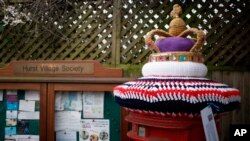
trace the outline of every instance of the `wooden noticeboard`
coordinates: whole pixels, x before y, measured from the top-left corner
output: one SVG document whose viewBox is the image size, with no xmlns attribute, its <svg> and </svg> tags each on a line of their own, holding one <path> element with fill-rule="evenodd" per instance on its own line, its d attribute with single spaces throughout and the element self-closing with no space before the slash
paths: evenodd
<svg viewBox="0 0 250 141">
<path fill-rule="evenodd" d="M 105 104 L 106 108 L 109 112 L 105 114 L 105 117 L 110 118 L 110 120 L 115 121 L 114 116 L 118 113 L 111 113 L 115 111 L 112 110 L 114 106 L 119 106 L 113 101 L 112 94 L 113 88 L 118 85 L 132 79 L 128 78 L 122 78 L 122 69 L 116 68 L 111 68 L 103 67 L 99 62 L 91 60 L 80 61 L 74 61 L 57 60 L 53 61 L 14 61 L 9 64 L 3 68 L 0 68 L 0 89 L 9 90 L 15 89 L 22 90 L 36 90 L 40 91 L 40 95 L 41 99 L 40 104 L 41 109 L 40 112 L 40 140 L 54 141 L 55 137 L 54 128 L 54 118 L 55 95 L 56 91 L 104 91 L 107 99 L 109 99 L 109 102 Z M 120 109 L 120 129 L 116 129 L 116 127 L 113 127 L 116 132 L 120 131 L 120 140 L 124 141 L 127 140 L 126 136 L 127 124 L 122 118 L 126 112 Z"/>
</svg>

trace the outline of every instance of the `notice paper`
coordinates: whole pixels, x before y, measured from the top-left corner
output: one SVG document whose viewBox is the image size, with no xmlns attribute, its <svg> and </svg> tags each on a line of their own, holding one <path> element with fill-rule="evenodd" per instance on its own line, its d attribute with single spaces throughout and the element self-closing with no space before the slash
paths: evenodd
<svg viewBox="0 0 250 141">
<path fill-rule="evenodd" d="M 17 117 L 17 111 L 15 110 L 11 111 L 13 110 L 7 110 L 6 113 L 6 118 L 9 119 L 16 119 Z"/>
<path fill-rule="evenodd" d="M 0 101 L 3 101 L 3 90 L 0 90 Z"/>
<path fill-rule="evenodd" d="M 6 98 L 7 102 L 17 102 L 18 96 L 16 95 L 7 95 Z"/>
<path fill-rule="evenodd" d="M 68 92 L 57 92 L 55 98 L 55 110 L 60 111 L 64 110 L 71 111 L 82 111 L 82 92 L 77 92 L 72 91 Z"/>
<path fill-rule="evenodd" d="M 96 140 L 100 139 L 102 141 L 109 141 L 110 139 L 110 132 L 109 134 L 110 129 L 109 120 L 101 119 L 82 119 L 81 122 L 81 128 L 79 132 L 79 140 L 82 141 Z"/>
<path fill-rule="evenodd" d="M 39 136 L 37 135 L 18 135 L 17 138 L 18 136 L 18 141 L 39 141 Z"/>
<path fill-rule="evenodd" d="M 5 127 L 5 135 L 15 135 L 16 133 L 16 127 Z"/>
<path fill-rule="evenodd" d="M 57 92 L 55 96 L 55 109 L 56 111 L 60 111 L 64 110 L 64 106 L 62 98 L 63 92 Z"/>
<path fill-rule="evenodd" d="M 39 91 L 36 91 L 29 90 L 25 91 L 25 100 L 32 100 L 39 101 L 40 99 Z"/>
<path fill-rule="evenodd" d="M 37 119 L 37 120 L 41 118 L 39 118 L 40 116 L 40 112 L 23 112 L 19 111 L 18 114 L 18 119 Z"/>
<path fill-rule="evenodd" d="M 5 135 L 5 141 L 39 141 L 39 136 L 37 135 Z"/>
<path fill-rule="evenodd" d="M 17 124 L 17 120 L 15 119 L 6 119 L 6 126 L 16 126 Z"/>
<path fill-rule="evenodd" d="M 77 139 L 77 134 L 76 133 L 78 132 L 74 131 L 59 131 L 57 132 L 56 133 L 56 141 L 76 141 Z"/>
<path fill-rule="evenodd" d="M 16 102 L 8 102 L 6 103 L 7 107 L 7 110 L 17 110 L 18 103 Z"/>
<path fill-rule="evenodd" d="M 68 130 L 79 131 L 80 125 L 81 116 L 81 112 L 79 111 L 59 111 L 55 112 L 55 131 L 61 131 Z"/>
<path fill-rule="evenodd" d="M 6 93 L 6 95 L 17 95 L 17 90 L 7 90 Z"/>
<path fill-rule="evenodd" d="M 35 101 L 25 100 L 20 100 L 19 103 L 19 110 L 22 111 L 27 111 L 34 112 L 35 110 Z"/>
<path fill-rule="evenodd" d="M 39 137 L 38 139 L 32 138 L 18 138 L 18 141 L 39 141 Z"/>
<path fill-rule="evenodd" d="M 83 117 L 86 118 L 103 118 L 104 116 L 104 92 L 83 92 Z"/>
<path fill-rule="evenodd" d="M 17 135 L 5 135 L 5 140 L 3 141 L 19 141 L 17 139 Z"/>
</svg>

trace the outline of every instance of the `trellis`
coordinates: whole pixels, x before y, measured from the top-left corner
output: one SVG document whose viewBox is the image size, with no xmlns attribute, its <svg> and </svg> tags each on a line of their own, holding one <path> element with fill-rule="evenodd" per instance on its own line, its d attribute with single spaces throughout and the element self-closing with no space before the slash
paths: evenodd
<svg viewBox="0 0 250 141">
<path fill-rule="evenodd" d="M 137 0 L 118 0 L 110 1 L 100 0 L 98 1 L 76 1 L 74 10 L 67 11 L 67 15 L 62 15 L 61 19 L 65 23 L 59 26 L 55 20 L 55 25 L 62 34 L 62 36 L 51 34 L 44 32 L 29 32 L 35 30 L 36 25 L 27 23 L 23 25 L 19 25 L 15 27 L 5 27 L 4 32 L 1 33 L 0 44 L 0 63 L 4 64 L 8 63 L 12 60 L 80 60 L 93 59 L 106 64 L 141 64 L 145 63 L 150 52 L 145 45 L 143 36 L 152 29 L 158 28 L 168 30 L 168 25 L 171 20 L 169 14 L 172 8 L 173 4 L 178 3 L 183 7 L 183 12 L 182 17 L 186 22 L 188 27 L 196 27 L 203 30 L 207 36 L 206 43 L 202 51 L 205 57 L 205 63 L 211 66 L 246 66 L 250 65 L 249 59 L 250 46 L 249 48 L 250 37 L 248 24 L 250 21 L 248 14 L 250 11 L 249 0 L 228 1 L 230 0 L 220 1 L 214 0 L 209 2 L 192 0 L 188 1 L 161 0 L 157 1 Z"/>
</svg>

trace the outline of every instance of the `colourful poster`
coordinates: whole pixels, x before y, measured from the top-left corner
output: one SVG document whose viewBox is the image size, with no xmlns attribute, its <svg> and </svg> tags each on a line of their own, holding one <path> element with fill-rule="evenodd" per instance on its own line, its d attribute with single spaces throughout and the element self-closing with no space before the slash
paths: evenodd
<svg viewBox="0 0 250 141">
<path fill-rule="evenodd" d="M 6 119 L 6 126 L 16 126 L 17 124 L 17 120 L 15 119 Z"/>
<path fill-rule="evenodd" d="M 15 135 L 16 133 L 16 127 L 5 127 L 5 135 Z"/>
<path fill-rule="evenodd" d="M 7 104 L 7 110 L 17 110 L 18 103 L 16 102 L 9 102 L 5 103 Z"/>
<path fill-rule="evenodd" d="M 17 102 L 18 96 L 16 95 L 7 95 L 6 98 L 7 102 Z"/>
<path fill-rule="evenodd" d="M 81 128 L 79 132 L 79 141 L 109 141 L 110 139 L 110 125 L 109 120 L 103 119 L 82 119 L 81 122 Z"/>
</svg>

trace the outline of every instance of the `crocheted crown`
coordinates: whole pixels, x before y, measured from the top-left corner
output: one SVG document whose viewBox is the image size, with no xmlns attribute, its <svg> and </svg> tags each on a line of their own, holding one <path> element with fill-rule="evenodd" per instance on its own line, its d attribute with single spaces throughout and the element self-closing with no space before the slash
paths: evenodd
<svg viewBox="0 0 250 141">
<path fill-rule="evenodd" d="M 240 95 L 239 90 L 229 87 L 228 85 L 215 82 L 206 78 L 207 68 L 202 62 L 203 62 L 202 54 L 200 52 L 205 40 L 205 34 L 200 30 L 193 28 L 186 29 L 184 21 L 179 16 L 182 12 L 180 5 L 174 5 L 171 15 L 173 19 L 170 24 L 169 33 L 159 29 L 152 29 L 145 37 L 145 44 L 151 49 L 156 51 L 156 53 L 150 55 L 149 62 L 144 65 L 142 69 L 143 77 L 136 80 L 127 82 L 114 88 L 114 94 L 116 102 L 127 109 L 140 112 L 161 115 L 199 115 L 201 109 L 202 109 L 208 105 L 211 105 L 214 111 L 219 113 L 232 110 L 240 104 Z M 160 36 L 159 40 L 154 41 L 151 39 L 156 35 Z M 186 37 L 191 34 L 195 34 L 197 38 L 188 38 Z"/>
<path fill-rule="evenodd" d="M 199 52 L 204 43 L 205 39 L 205 35 L 203 31 L 196 28 L 192 28 L 186 29 L 186 25 L 184 21 L 179 16 L 182 12 L 182 11 L 181 7 L 177 4 L 173 5 L 173 9 L 170 14 L 173 19 L 170 23 L 169 33 L 160 29 L 154 29 L 149 32 L 145 37 L 145 41 L 147 46 L 151 49 L 156 51 L 157 53 L 156 55 L 152 54 L 149 58 L 156 61 L 188 61 L 201 62 L 202 60 L 202 56 Z M 157 39 L 155 43 L 152 39 L 155 35 L 159 35 L 158 41 Z M 195 34 L 197 36 L 193 38 L 187 38 L 187 36 L 191 36 Z M 183 57 L 178 57 L 181 56 Z"/>
</svg>

